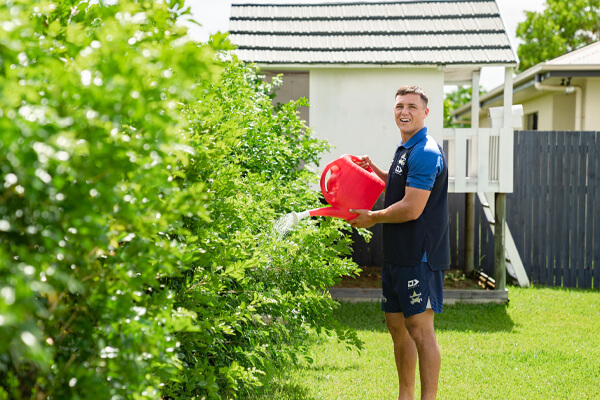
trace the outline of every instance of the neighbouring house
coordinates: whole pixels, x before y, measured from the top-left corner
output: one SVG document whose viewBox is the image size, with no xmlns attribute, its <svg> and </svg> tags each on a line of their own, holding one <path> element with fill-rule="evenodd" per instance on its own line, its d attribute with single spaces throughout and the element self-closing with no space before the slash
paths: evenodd
<svg viewBox="0 0 600 400">
<path fill-rule="evenodd" d="M 241 60 L 257 64 L 266 78 L 283 73 L 283 85 L 274 101 L 283 101 L 307 97 L 311 106 L 300 113 L 318 137 L 326 139 L 335 146 L 334 150 L 323 158 L 321 168 L 341 154 L 369 154 L 378 165 L 389 165 L 393 151 L 401 138 L 393 117 L 393 105 L 396 88 L 406 84 L 414 84 L 423 88 L 430 96 L 430 113 L 426 122 L 430 133 L 446 150 L 449 166 L 449 191 L 456 193 L 497 193 L 502 201 L 504 194 L 512 192 L 513 178 L 513 132 L 510 119 L 512 104 L 512 76 L 518 61 L 511 45 L 495 0 L 398 0 L 377 2 L 258 4 L 232 4 L 230 22 L 230 40 L 239 47 L 235 52 Z M 444 86 L 471 85 L 478 94 L 480 72 L 483 66 L 500 66 L 505 68 L 505 80 L 503 106 L 506 111 L 502 127 L 480 129 L 477 118 L 472 119 L 472 129 L 443 129 Z M 498 257 L 498 262 L 504 263 L 504 257 Z"/>
<path fill-rule="evenodd" d="M 522 105 L 523 113 L 521 127 L 526 130 L 555 131 L 595 131 L 600 130 L 600 74 L 600 41 L 592 44 L 551 60 L 538 64 L 515 77 L 513 83 L 513 103 Z M 482 126 L 490 126 L 492 118 L 489 118 L 490 108 L 502 106 L 504 94 L 503 87 L 497 87 L 479 98 L 479 118 Z M 471 103 L 455 111 L 454 115 L 457 120 L 471 119 Z"/>
</svg>

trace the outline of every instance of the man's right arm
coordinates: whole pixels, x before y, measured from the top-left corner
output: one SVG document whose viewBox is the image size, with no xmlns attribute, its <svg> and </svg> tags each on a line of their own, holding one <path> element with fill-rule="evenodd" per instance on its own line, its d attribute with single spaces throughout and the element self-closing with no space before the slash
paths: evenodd
<svg viewBox="0 0 600 400">
<path fill-rule="evenodd" d="M 406 193 L 403 199 L 384 209 L 375 211 L 367 210 L 360 210 L 350 209 L 349 212 L 360 214 L 349 222 L 351 226 L 359 228 L 369 228 L 378 223 L 403 223 L 409 221 L 415 220 L 420 217 L 426 205 L 430 195 L 431 191 L 410 187 L 406 187 Z"/>
</svg>

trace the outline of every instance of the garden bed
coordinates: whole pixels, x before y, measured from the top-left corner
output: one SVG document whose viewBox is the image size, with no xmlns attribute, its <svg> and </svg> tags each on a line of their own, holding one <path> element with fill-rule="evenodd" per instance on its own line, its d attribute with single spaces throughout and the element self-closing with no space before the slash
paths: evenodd
<svg viewBox="0 0 600 400">
<path fill-rule="evenodd" d="M 473 304 L 490 303 L 506 304 L 508 301 L 508 290 L 491 290 L 493 287 L 493 279 L 491 279 L 484 274 L 478 274 L 476 277 L 470 278 L 465 277 L 461 270 L 454 269 L 446 272 L 444 284 L 444 304 L 449 305 L 460 303 L 469 303 Z M 358 277 L 344 277 L 340 283 L 329 289 L 332 298 L 339 301 L 352 302 L 379 301 L 381 296 L 381 267 L 362 267 L 362 271 Z"/>
<path fill-rule="evenodd" d="M 340 283 L 334 286 L 336 288 L 372 288 L 376 289 L 381 288 L 381 267 L 361 267 L 362 271 L 358 277 L 343 277 Z M 480 279 L 474 278 L 469 278 L 465 277 L 461 270 L 454 269 L 446 271 L 444 283 L 444 289 L 482 290 L 486 290 L 486 289 Z"/>
</svg>

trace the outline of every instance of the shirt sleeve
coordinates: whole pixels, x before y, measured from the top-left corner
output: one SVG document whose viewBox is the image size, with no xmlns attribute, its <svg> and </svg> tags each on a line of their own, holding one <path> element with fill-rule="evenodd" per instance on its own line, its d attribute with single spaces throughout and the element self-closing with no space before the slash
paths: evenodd
<svg viewBox="0 0 600 400">
<path fill-rule="evenodd" d="M 443 169 L 443 159 L 438 147 L 434 142 L 429 142 L 421 147 L 418 143 L 413 151 L 412 151 L 408 160 L 409 167 L 409 171 L 407 179 L 407 186 L 425 190 L 432 190 L 436 178 Z"/>
</svg>

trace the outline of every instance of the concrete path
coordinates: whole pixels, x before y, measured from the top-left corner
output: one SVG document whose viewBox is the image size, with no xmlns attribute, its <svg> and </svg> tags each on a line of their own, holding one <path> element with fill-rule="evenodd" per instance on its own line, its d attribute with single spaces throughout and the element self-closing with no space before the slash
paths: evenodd
<svg viewBox="0 0 600 400">
<path fill-rule="evenodd" d="M 450 305 L 458 303 L 473 304 L 495 303 L 500 304 L 506 304 L 508 301 L 508 290 L 469 290 L 447 289 L 444 292 L 444 305 Z M 330 288 L 329 291 L 333 299 L 340 301 L 351 302 L 376 302 L 380 301 L 381 293 L 381 289 L 345 288 Z"/>
</svg>

